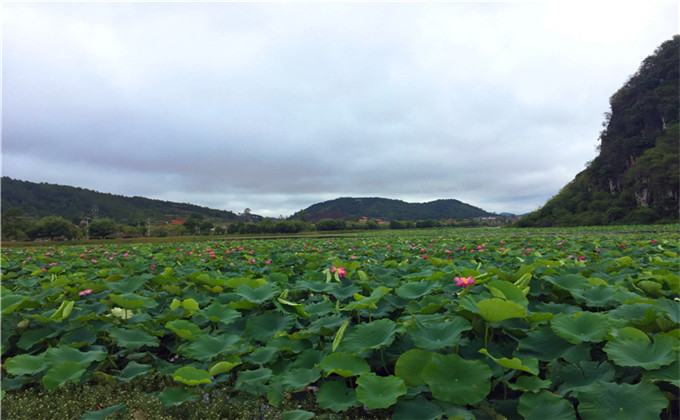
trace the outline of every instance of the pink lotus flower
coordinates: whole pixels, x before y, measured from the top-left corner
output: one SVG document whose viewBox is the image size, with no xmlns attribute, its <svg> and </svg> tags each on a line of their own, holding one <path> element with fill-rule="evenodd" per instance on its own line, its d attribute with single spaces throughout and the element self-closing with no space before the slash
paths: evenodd
<svg viewBox="0 0 680 420">
<path fill-rule="evenodd" d="M 331 273 L 333 273 L 337 272 L 339 278 L 341 278 L 345 276 L 346 274 L 346 269 L 345 271 L 344 267 L 337 267 L 333 266 L 330 270 Z"/>
<path fill-rule="evenodd" d="M 88 289 L 81 291 L 77 294 L 80 296 L 82 296 L 92 293 L 93 290 L 91 289 Z"/>
<path fill-rule="evenodd" d="M 265 261 L 266 266 L 267 265 L 271 264 L 271 260 L 266 260 L 268 261 Z"/>
<path fill-rule="evenodd" d="M 579 256 L 578 259 L 581 260 L 585 260 L 585 256 Z"/>
<path fill-rule="evenodd" d="M 470 276 L 466 278 L 464 277 L 455 277 L 454 279 L 456 282 L 456 286 L 461 286 L 464 288 L 466 288 L 476 283 L 472 276 Z"/>
</svg>

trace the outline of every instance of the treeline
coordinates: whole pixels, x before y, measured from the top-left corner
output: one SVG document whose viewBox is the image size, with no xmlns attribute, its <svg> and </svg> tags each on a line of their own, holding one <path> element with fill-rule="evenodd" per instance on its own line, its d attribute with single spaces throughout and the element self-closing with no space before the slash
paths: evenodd
<svg viewBox="0 0 680 420">
<path fill-rule="evenodd" d="M 159 237 L 197 235 L 252 234 L 291 234 L 310 231 L 347 231 L 389 229 L 412 229 L 446 227 L 500 226 L 510 223 L 511 219 L 502 217 L 483 220 L 464 220 L 449 222 L 443 222 L 435 220 L 379 222 L 375 219 L 359 222 L 327 218 L 314 223 L 300 220 L 280 220 L 267 218 L 256 222 L 240 222 L 228 224 L 222 224 L 206 219 L 200 214 L 192 214 L 182 225 L 174 225 L 166 223 L 130 224 L 120 224 L 109 218 L 87 219 L 75 224 L 59 216 L 47 216 L 39 219 L 30 217 L 19 208 L 10 208 L 2 212 L 1 231 L 3 241 L 95 239 L 104 239 L 146 237 Z"/>
</svg>

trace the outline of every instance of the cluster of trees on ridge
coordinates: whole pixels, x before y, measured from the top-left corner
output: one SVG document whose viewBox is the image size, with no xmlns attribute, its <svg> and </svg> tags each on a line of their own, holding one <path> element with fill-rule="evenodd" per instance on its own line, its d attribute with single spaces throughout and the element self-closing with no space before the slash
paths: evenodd
<svg viewBox="0 0 680 420">
<path fill-rule="evenodd" d="M 658 47 L 653 54 L 644 60 L 639 69 L 610 99 L 611 112 L 605 114 L 604 129 L 600 135 L 600 153 L 593 161 L 555 196 L 540 209 L 520 219 L 517 226 L 569 226 L 625 224 L 677 223 L 679 219 L 680 172 L 679 163 L 679 123 L 680 115 L 679 102 L 680 36 L 676 35 Z"/>
</svg>

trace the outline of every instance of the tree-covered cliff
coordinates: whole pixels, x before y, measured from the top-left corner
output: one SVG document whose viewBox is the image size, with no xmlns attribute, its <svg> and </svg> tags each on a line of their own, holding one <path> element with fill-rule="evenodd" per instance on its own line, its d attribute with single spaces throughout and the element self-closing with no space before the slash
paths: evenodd
<svg viewBox="0 0 680 420">
<path fill-rule="evenodd" d="M 678 202 L 680 187 L 679 152 L 679 100 L 680 36 L 676 35 L 657 48 L 654 54 L 645 59 L 638 70 L 610 99 L 611 111 L 605 114 L 604 128 L 600 136 L 600 154 L 580 173 L 555 196 L 540 209 L 522 218 L 518 223 L 522 226 L 556 226 L 614 224 L 665 223 L 678 222 Z"/>
</svg>

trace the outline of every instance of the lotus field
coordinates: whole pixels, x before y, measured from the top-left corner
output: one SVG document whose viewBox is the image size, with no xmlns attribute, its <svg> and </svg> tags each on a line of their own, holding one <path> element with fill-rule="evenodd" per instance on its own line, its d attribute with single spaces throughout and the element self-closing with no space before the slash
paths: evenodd
<svg viewBox="0 0 680 420">
<path fill-rule="evenodd" d="M 37 386 L 53 391 L 69 383 L 126 382 L 153 374 L 171 378 L 174 384 L 156 395 L 164 405 L 171 406 L 207 397 L 216 388 L 254 395 L 273 407 L 299 395 L 310 396 L 316 409 L 289 410 L 280 414 L 283 419 L 304 419 L 352 410 L 395 419 L 489 419 L 493 418 L 560 419 L 678 419 L 680 292 L 678 226 L 561 230 L 445 230 L 385 232 L 328 238 L 298 238 L 131 245 L 116 244 L 15 248 L 2 248 L 2 395 Z M 101 409 L 101 416 L 125 407 L 121 404 Z"/>
</svg>

